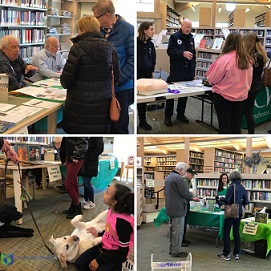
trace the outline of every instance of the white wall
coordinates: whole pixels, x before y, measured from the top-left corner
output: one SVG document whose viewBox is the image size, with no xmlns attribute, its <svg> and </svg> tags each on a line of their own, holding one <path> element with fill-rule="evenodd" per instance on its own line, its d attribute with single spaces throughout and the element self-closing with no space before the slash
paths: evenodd
<svg viewBox="0 0 271 271">
<path fill-rule="evenodd" d="M 136 5 L 134 0 L 113 0 L 114 6 L 115 6 L 116 14 L 118 14 L 125 18 L 126 21 L 134 25 L 136 25 L 136 11 L 135 7 Z M 81 16 L 86 15 L 93 15 L 92 8 L 92 6 L 95 4 L 93 3 L 82 3 L 81 6 Z"/>
<path fill-rule="evenodd" d="M 114 137 L 113 154 L 117 157 L 119 162 L 124 162 L 125 165 L 127 165 L 128 156 L 132 155 L 136 156 L 136 139 L 134 136 L 128 135 L 120 135 Z"/>
</svg>

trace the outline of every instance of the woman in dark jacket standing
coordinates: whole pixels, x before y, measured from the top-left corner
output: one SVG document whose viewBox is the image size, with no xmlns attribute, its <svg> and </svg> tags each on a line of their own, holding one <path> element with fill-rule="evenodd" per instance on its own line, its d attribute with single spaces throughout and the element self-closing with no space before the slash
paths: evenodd
<svg viewBox="0 0 271 271">
<path fill-rule="evenodd" d="M 227 204 L 233 204 L 234 202 L 239 205 L 239 218 L 226 218 L 224 221 L 224 246 L 223 253 L 216 256 L 220 259 L 226 260 L 230 260 L 230 232 L 232 226 L 233 228 L 234 245 L 233 256 L 235 260 L 239 260 L 240 248 L 240 235 L 239 230 L 240 226 L 240 222 L 242 215 L 242 206 L 248 205 L 249 203 L 246 189 L 242 186 L 241 181 L 242 181 L 242 177 L 240 173 L 235 171 L 229 175 L 229 179 L 232 183 L 227 190 L 225 199 L 221 200 Z M 235 195 L 235 200 L 233 199 Z"/>
<path fill-rule="evenodd" d="M 247 125 L 248 133 L 250 134 L 254 134 L 255 127 L 255 123 L 253 113 L 253 109 L 256 97 L 260 90 L 261 84 L 261 78 L 264 67 L 268 60 L 267 54 L 258 37 L 256 33 L 252 31 L 247 31 L 242 37 L 244 45 L 245 51 L 252 57 L 253 61 L 253 77 L 250 89 L 248 93 L 248 97 L 243 104 L 243 115 L 245 116 Z"/>
<path fill-rule="evenodd" d="M 103 139 L 102 137 L 90 137 L 88 141 L 88 148 L 85 154 L 83 166 L 82 166 L 78 175 L 82 176 L 83 180 L 84 190 L 84 199 L 82 203 L 83 208 L 88 209 L 94 208 L 95 207 L 94 198 L 94 190 L 91 182 L 92 178 L 92 177 L 96 177 L 98 174 L 99 159 L 99 155 L 103 152 L 104 148 L 104 144 Z"/>
<path fill-rule="evenodd" d="M 154 45 L 151 40 L 154 34 L 154 27 L 152 22 L 142 22 L 139 27 L 138 31 L 137 44 L 137 79 L 144 78 L 154 78 L 154 71 L 156 63 L 156 53 Z M 150 130 L 153 128 L 146 122 L 146 107 L 147 103 L 138 103 L 137 105 L 139 120 L 139 127 L 145 130 Z"/>
<path fill-rule="evenodd" d="M 100 33 L 100 25 L 97 19 L 91 16 L 87 16 L 78 20 L 77 25 L 79 35 L 72 40 L 74 44 L 71 48 L 67 62 L 64 67 L 63 72 L 60 78 L 62 86 L 68 90 L 63 112 L 63 128 L 66 133 L 73 134 L 106 134 L 110 133 L 111 124 L 109 116 L 109 108 L 112 95 L 111 88 L 111 72 L 113 67 L 115 82 L 118 82 L 119 76 L 119 66 L 117 54 L 113 45 L 106 40 Z"/>
<path fill-rule="evenodd" d="M 70 219 L 77 215 L 82 214 L 81 209 L 81 205 L 79 201 L 79 188 L 77 178 L 78 173 L 83 164 L 84 160 L 84 155 L 88 148 L 88 142 L 89 138 L 67 137 L 62 142 L 62 144 L 65 144 L 66 166 L 67 172 L 65 182 L 65 187 L 67 190 L 72 201 L 69 209 L 63 211 L 64 214 L 67 214 L 67 218 Z"/>
</svg>

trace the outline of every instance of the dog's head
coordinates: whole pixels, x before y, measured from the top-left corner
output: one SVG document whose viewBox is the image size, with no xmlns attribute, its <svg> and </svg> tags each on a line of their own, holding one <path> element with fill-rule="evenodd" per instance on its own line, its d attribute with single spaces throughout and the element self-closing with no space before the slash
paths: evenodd
<svg viewBox="0 0 271 271">
<path fill-rule="evenodd" d="M 79 237 L 75 235 L 71 236 L 65 236 L 58 238 L 54 239 L 53 235 L 52 235 L 49 241 L 54 245 L 54 249 L 57 256 L 61 264 L 61 266 L 67 268 L 67 263 L 65 262 L 74 262 L 79 255 L 79 245 L 80 239 Z"/>
</svg>

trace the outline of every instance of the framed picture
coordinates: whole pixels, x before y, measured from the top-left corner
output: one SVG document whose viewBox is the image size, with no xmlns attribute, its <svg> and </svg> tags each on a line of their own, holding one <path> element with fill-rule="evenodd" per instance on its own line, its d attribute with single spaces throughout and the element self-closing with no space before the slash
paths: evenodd
<svg viewBox="0 0 271 271">
<path fill-rule="evenodd" d="M 34 146 L 28 146 L 28 157 L 29 161 L 33 161 L 40 160 L 41 155 L 41 151 L 40 146 L 36 146 L 32 145 Z"/>
<path fill-rule="evenodd" d="M 268 217 L 268 213 L 264 213 L 256 212 L 255 215 L 255 222 L 267 224 Z"/>
</svg>

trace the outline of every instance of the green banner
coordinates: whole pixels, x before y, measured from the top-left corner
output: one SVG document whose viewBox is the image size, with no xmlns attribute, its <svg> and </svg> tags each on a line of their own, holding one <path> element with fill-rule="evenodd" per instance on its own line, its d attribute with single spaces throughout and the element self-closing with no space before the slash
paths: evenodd
<svg viewBox="0 0 271 271">
<path fill-rule="evenodd" d="M 253 114 L 255 122 L 255 124 L 258 124 L 271 119 L 271 87 L 266 87 L 262 86 L 260 91 L 256 97 L 255 104 L 254 102 Z M 242 128 L 246 129 L 247 127 L 245 118 L 243 115 L 242 122 Z"/>
</svg>

